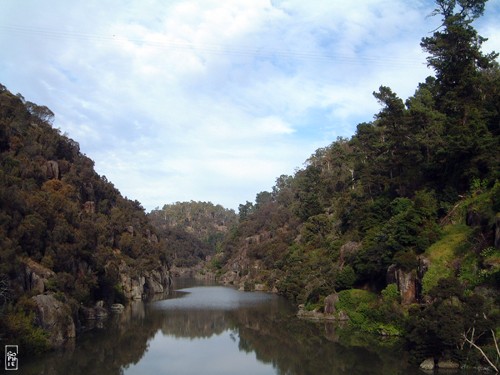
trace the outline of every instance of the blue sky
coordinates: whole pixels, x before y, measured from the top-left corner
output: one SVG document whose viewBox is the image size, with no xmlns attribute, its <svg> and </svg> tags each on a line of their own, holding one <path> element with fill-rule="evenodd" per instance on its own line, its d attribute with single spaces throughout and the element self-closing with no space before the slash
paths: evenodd
<svg viewBox="0 0 500 375">
<path fill-rule="evenodd" d="M 20 92 L 27 100 L 49 107 L 56 115 L 54 125 L 80 143 L 81 150 L 94 160 L 97 172 L 107 177 L 126 197 L 139 200 L 148 211 L 166 203 L 194 200 L 209 201 L 236 209 L 240 203 L 254 200 L 256 193 L 271 189 L 280 174 L 293 174 L 317 148 L 327 146 L 339 136 L 351 137 L 358 123 L 372 120 L 379 107 L 372 94 L 381 85 L 390 86 L 403 100 L 412 95 L 419 82 L 432 73 L 425 65 L 425 56 L 419 45 L 421 39 L 439 26 L 440 17 L 428 17 L 434 8 L 434 2 L 425 0 L 326 0 L 322 1 L 284 0 L 152 0 L 130 1 L 2 0 L 0 4 L 0 82 L 15 93 Z M 489 0 L 484 16 L 474 24 L 482 35 L 489 38 L 483 49 L 500 51 L 500 0 Z"/>
</svg>

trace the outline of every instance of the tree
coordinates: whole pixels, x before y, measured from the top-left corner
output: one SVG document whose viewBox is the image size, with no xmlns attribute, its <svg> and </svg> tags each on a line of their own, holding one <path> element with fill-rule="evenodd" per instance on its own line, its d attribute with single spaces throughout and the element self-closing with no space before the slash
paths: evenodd
<svg viewBox="0 0 500 375">
<path fill-rule="evenodd" d="M 248 219 L 249 215 L 253 212 L 255 208 L 253 203 L 248 201 L 244 204 L 240 204 L 238 208 L 239 212 L 239 220 L 242 221 Z"/>
<path fill-rule="evenodd" d="M 262 191 L 256 195 L 255 204 L 255 208 L 257 209 L 260 207 L 272 202 L 273 201 L 273 197 L 271 193 L 266 191 Z"/>
<path fill-rule="evenodd" d="M 490 113 L 484 110 L 484 104 L 489 94 L 484 92 L 486 73 L 497 64 L 495 60 L 499 55 L 494 52 L 483 54 L 480 47 L 487 39 L 480 36 L 471 23 L 483 14 L 486 0 L 436 0 L 437 7 L 432 15 L 442 15 L 442 24 L 431 37 L 422 38 L 421 47 L 431 55 L 427 59 L 428 65 L 435 70 L 437 83 L 436 90 L 436 104 L 439 111 L 447 115 L 445 130 L 447 149 L 443 176 L 447 181 L 459 186 L 460 190 L 466 189 L 472 178 L 484 178 L 498 168 L 494 161 L 495 143 L 488 126 Z"/>
<path fill-rule="evenodd" d="M 32 115 L 37 119 L 40 121 L 48 123 L 48 124 L 52 125 L 54 118 L 54 114 L 48 107 L 44 106 L 40 106 L 28 101 L 25 105 L 30 113 Z"/>
<path fill-rule="evenodd" d="M 489 68 L 498 56 L 495 52 L 485 55 L 481 52 L 481 46 L 487 39 L 479 36 L 476 30 L 472 27 L 471 23 L 483 14 L 486 0 L 435 0 L 438 7 L 431 15 L 442 15 L 442 24 L 432 37 L 422 38 L 421 47 L 431 55 L 427 59 L 428 65 L 436 71 L 436 76 L 440 87 L 439 94 L 444 109 L 446 105 L 454 104 L 448 107 L 447 111 L 453 113 L 461 109 L 455 103 L 456 99 L 474 98 L 478 96 L 477 88 L 474 84 L 478 77 L 480 70 Z"/>
</svg>

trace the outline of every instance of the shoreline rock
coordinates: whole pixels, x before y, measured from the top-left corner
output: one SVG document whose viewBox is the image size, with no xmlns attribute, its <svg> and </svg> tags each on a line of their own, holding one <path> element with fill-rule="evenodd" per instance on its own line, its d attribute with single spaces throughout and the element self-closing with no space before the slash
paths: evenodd
<svg viewBox="0 0 500 375">
<path fill-rule="evenodd" d="M 305 310 L 304 305 L 299 305 L 299 309 L 297 313 L 297 317 L 303 319 L 317 321 L 335 321 L 344 322 L 349 320 L 348 316 L 345 312 L 341 310 L 336 313 L 324 313 L 317 310 L 309 311 Z"/>
<path fill-rule="evenodd" d="M 37 324 L 49 333 L 49 341 L 54 348 L 60 347 L 70 340 L 76 338 L 76 330 L 70 307 L 57 299 L 51 294 L 42 294 L 32 297 L 32 299 L 36 305 L 36 318 Z"/>
</svg>

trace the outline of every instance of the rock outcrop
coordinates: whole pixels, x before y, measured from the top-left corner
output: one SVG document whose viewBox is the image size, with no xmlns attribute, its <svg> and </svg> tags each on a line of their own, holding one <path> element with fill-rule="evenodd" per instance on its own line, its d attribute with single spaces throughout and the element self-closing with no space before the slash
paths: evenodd
<svg viewBox="0 0 500 375">
<path fill-rule="evenodd" d="M 330 321 L 345 322 L 349 320 L 349 317 L 344 310 L 337 310 L 336 305 L 339 300 L 339 296 L 337 293 L 333 293 L 325 297 L 324 304 L 324 308 L 322 312 L 318 309 L 311 311 L 306 310 L 304 305 L 299 305 L 299 309 L 296 317 L 309 320 L 324 321 Z"/>
<path fill-rule="evenodd" d="M 170 275 L 166 266 L 160 266 L 154 270 L 137 273 L 138 272 L 132 272 L 124 262 L 119 265 L 120 283 L 123 292 L 126 298 L 133 300 L 137 300 L 149 295 L 157 294 L 166 292 L 171 283 Z"/>
<path fill-rule="evenodd" d="M 36 320 L 37 324 L 49 333 L 49 340 L 53 347 L 59 347 L 66 343 L 69 340 L 75 338 L 76 334 L 75 326 L 69 306 L 58 300 L 52 295 L 43 294 L 32 297 L 32 299 L 36 305 Z"/>
<path fill-rule="evenodd" d="M 429 267 L 429 262 L 427 258 L 420 257 L 417 269 L 408 271 L 398 267 L 396 265 L 392 265 L 387 269 L 387 284 L 395 283 L 397 285 L 401 298 L 401 303 L 404 305 L 415 303 L 419 301 L 421 297 L 422 284 L 422 280 Z"/>
<path fill-rule="evenodd" d="M 324 310 L 325 314 L 334 314 L 336 313 L 336 309 L 335 305 L 339 300 L 339 296 L 336 292 L 327 296 L 324 301 Z"/>
<path fill-rule="evenodd" d="M 23 290 L 29 292 L 35 292 L 38 294 L 43 294 L 46 289 L 48 281 L 51 277 L 55 276 L 54 272 L 31 259 L 27 258 L 23 260 L 24 268 L 24 272 L 21 276 L 22 280 L 18 280 L 21 282 Z"/>
<path fill-rule="evenodd" d="M 452 370 L 458 370 L 460 367 L 459 363 L 449 360 L 440 359 L 438 362 L 437 366 L 439 369 Z"/>
<path fill-rule="evenodd" d="M 50 160 L 48 161 L 47 161 L 45 166 L 46 176 L 49 179 L 60 179 L 60 171 L 58 162 L 54 160 Z"/>
<path fill-rule="evenodd" d="M 401 297 L 401 303 L 404 305 L 415 303 L 417 301 L 418 293 L 418 286 L 417 273 L 415 270 L 407 271 L 397 267 L 396 265 L 392 265 L 388 268 L 387 275 L 387 279 L 388 283 L 396 283 Z"/>
</svg>

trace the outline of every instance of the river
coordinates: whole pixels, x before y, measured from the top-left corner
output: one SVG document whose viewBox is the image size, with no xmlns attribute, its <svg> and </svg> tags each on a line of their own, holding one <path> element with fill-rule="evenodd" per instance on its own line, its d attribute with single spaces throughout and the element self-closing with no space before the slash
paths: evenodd
<svg viewBox="0 0 500 375">
<path fill-rule="evenodd" d="M 131 303 L 122 314 L 112 316 L 102 326 L 82 335 L 73 349 L 50 354 L 38 359 L 24 360 L 20 352 L 19 373 L 27 374 L 126 375 L 169 374 L 173 375 L 276 374 L 296 375 L 319 374 L 347 374 L 351 375 L 380 374 L 420 374 L 416 369 L 408 368 L 402 351 L 377 337 L 358 334 L 338 327 L 331 323 L 313 323 L 296 318 L 294 307 L 281 297 L 264 293 L 238 291 L 232 288 L 196 282 L 192 280 L 176 280 L 173 291 L 166 299 L 145 303 L 138 301 Z"/>
</svg>

